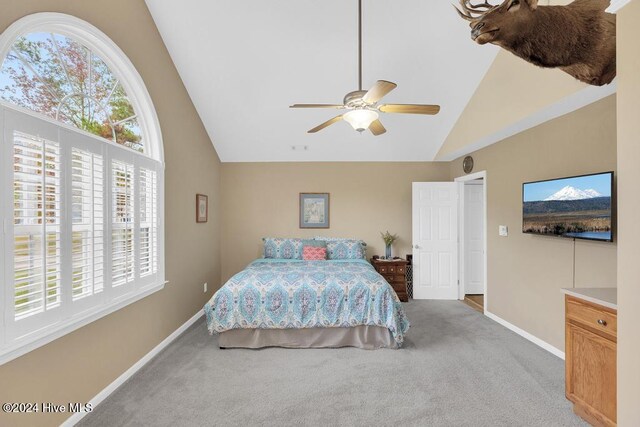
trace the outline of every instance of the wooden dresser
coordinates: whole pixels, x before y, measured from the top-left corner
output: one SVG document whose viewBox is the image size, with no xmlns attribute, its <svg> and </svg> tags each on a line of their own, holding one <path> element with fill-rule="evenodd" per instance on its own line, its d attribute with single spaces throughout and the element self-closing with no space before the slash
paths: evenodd
<svg viewBox="0 0 640 427">
<path fill-rule="evenodd" d="M 382 275 L 390 284 L 402 302 L 408 302 L 408 297 L 406 275 L 406 270 L 408 263 L 408 261 L 401 259 L 387 261 L 385 260 L 370 259 L 371 263 L 378 273 Z"/>
<path fill-rule="evenodd" d="M 565 294 L 565 373 L 566 377 L 565 392 L 567 399 L 573 402 L 575 413 L 594 426 L 616 426 L 617 398 L 616 392 L 617 323 L 616 289 L 599 289 L 569 289 L 563 290 Z"/>
</svg>

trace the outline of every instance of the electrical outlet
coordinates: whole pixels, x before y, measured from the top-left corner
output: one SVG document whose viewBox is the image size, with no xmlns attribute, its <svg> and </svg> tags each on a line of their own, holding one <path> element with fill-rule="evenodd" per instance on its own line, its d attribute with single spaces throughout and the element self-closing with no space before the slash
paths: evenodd
<svg viewBox="0 0 640 427">
<path fill-rule="evenodd" d="M 203 286 L 203 290 L 205 294 L 206 293 L 208 288 L 208 284 L 206 281 Z"/>
<path fill-rule="evenodd" d="M 499 236 L 506 237 L 508 236 L 508 227 L 505 225 L 500 225 L 499 228 Z"/>
</svg>

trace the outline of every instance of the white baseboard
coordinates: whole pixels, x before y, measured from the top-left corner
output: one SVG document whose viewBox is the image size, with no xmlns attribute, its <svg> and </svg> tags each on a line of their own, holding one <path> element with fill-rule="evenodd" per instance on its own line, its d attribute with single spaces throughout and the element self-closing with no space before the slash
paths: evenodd
<svg viewBox="0 0 640 427">
<path fill-rule="evenodd" d="M 136 373 L 147 363 L 158 354 L 203 315 L 204 311 L 200 310 L 149 352 L 145 355 L 126 371 L 106 387 L 90 400 L 93 410 L 121 385 Z M 71 427 L 78 423 L 82 418 L 91 412 L 80 412 L 74 414 L 61 424 L 62 427 Z"/>
<path fill-rule="evenodd" d="M 565 361 L 565 353 L 559 349 L 537 337 L 510 323 L 496 315 L 490 312 L 485 311 L 485 315 L 491 319 L 521 336 L 553 354 Z"/>
</svg>

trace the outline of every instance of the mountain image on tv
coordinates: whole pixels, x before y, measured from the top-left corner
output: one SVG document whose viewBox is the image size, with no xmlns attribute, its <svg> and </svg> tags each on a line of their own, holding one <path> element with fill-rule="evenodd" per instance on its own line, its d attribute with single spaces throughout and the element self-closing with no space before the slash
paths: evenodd
<svg viewBox="0 0 640 427">
<path fill-rule="evenodd" d="M 604 197 L 600 193 L 593 189 L 581 190 L 575 188 L 571 186 L 567 186 L 562 189 L 556 193 L 549 197 L 544 200 L 547 201 L 570 200 L 582 200 L 586 199 Z"/>
<path fill-rule="evenodd" d="M 608 241 L 612 241 L 612 223 L 611 219 L 612 205 L 611 197 L 612 179 L 612 173 L 600 174 L 529 183 L 523 184 L 523 232 L 548 235 Z"/>
</svg>

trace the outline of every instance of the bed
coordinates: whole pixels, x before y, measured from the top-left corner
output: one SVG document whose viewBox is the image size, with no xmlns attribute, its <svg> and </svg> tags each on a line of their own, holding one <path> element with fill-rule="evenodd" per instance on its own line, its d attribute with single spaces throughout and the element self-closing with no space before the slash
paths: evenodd
<svg viewBox="0 0 640 427">
<path fill-rule="evenodd" d="M 318 261 L 308 261 L 297 259 L 284 259 L 262 258 L 252 262 L 244 270 L 234 275 L 204 306 L 209 333 L 219 335 L 218 343 L 221 348 L 253 348 L 274 347 L 301 348 L 356 347 L 366 349 L 389 348 L 400 348 L 410 325 L 400 301 L 390 285 L 363 259 L 338 259 Z"/>
</svg>

